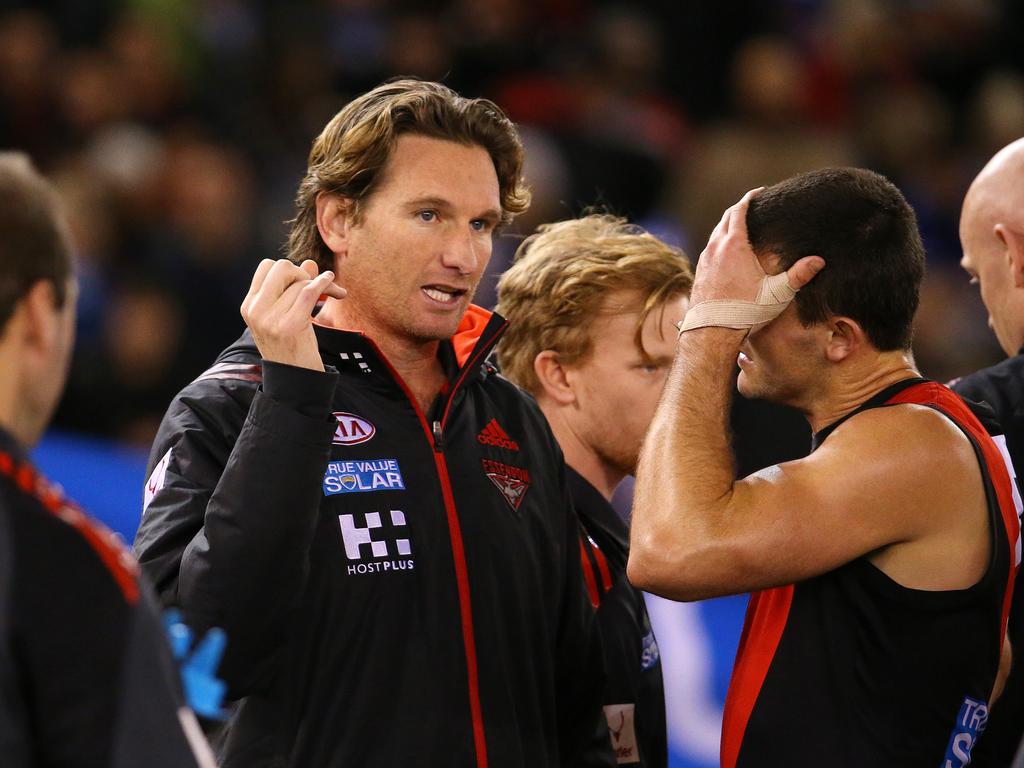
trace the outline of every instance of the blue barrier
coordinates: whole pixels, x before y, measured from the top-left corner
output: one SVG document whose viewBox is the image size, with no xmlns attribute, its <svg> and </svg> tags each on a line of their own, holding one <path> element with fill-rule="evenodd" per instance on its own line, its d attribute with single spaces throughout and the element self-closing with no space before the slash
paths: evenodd
<svg viewBox="0 0 1024 768">
<path fill-rule="evenodd" d="M 48 479 L 61 485 L 69 496 L 94 516 L 131 543 L 139 524 L 147 453 L 108 441 L 60 432 L 52 431 L 47 433 L 33 453 L 33 461 Z"/>
</svg>

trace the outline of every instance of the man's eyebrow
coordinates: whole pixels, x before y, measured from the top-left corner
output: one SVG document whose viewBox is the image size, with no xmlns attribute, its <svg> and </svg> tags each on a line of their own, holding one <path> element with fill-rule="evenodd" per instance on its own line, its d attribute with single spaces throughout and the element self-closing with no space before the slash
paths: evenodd
<svg viewBox="0 0 1024 768">
<path fill-rule="evenodd" d="M 650 356 L 646 351 L 642 351 L 640 356 L 642 365 L 653 365 L 660 366 L 671 365 L 674 360 L 673 356 L 661 355 Z"/>
<path fill-rule="evenodd" d="M 449 209 L 453 206 L 449 201 L 443 198 L 434 196 L 426 196 L 410 200 L 407 204 L 410 207 L 429 207 L 443 209 Z"/>
</svg>

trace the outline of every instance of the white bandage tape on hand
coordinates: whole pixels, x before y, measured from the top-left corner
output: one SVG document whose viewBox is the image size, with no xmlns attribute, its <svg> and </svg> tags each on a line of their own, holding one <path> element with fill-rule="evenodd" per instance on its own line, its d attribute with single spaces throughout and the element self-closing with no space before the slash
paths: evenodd
<svg viewBox="0 0 1024 768">
<path fill-rule="evenodd" d="M 734 329 L 748 329 L 756 325 L 771 321 L 784 311 L 798 292 L 789 286 L 787 273 L 782 273 L 764 278 L 755 301 L 723 300 L 711 300 L 699 303 L 688 310 L 683 321 L 678 325 L 680 334 L 689 330 L 705 327 L 724 327 Z"/>
</svg>

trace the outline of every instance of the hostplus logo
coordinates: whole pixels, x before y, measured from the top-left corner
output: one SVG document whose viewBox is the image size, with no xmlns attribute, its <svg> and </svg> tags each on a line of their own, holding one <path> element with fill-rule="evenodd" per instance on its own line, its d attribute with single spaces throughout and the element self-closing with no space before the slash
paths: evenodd
<svg viewBox="0 0 1024 768">
<path fill-rule="evenodd" d="M 477 437 L 478 442 L 485 445 L 490 445 L 514 451 L 519 451 L 519 444 L 508 435 L 498 423 L 496 419 L 492 419 L 481 431 Z"/>
<path fill-rule="evenodd" d="M 365 524 L 361 526 L 356 522 L 357 514 L 340 514 L 339 520 L 346 557 L 354 563 L 347 566 L 348 575 L 360 575 L 371 573 L 412 570 L 414 563 L 404 512 L 390 509 L 390 525 L 385 525 L 379 512 L 369 512 L 362 516 Z"/>
</svg>

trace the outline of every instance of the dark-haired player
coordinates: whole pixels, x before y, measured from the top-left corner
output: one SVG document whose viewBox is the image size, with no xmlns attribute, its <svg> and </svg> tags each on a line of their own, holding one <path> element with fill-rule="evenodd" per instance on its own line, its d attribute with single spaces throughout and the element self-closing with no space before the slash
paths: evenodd
<svg viewBox="0 0 1024 768">
<path fill-rule="evenodd" d="M 630 576 L 640 587 L 681 600 L 753 590 L 726 705 L 722 744 L 723 766 L 964 766 L 986 723 L 1001 657 L 1019 530 L 1007 464 L 978 419 L 950 389 L 920 377 L 910 357 L 911 330 L 925 258 L 912 210 L 894 185 L 871 171 L 829 168 L 795 177 L 744 199 L 725 213 L 700 260 L 675 364 L 642 454 L 635 501 Z M 725 422 L 737 356 L 740 393 L 793 405 L 804 413 L 815 433 L 812 454 L 734 481 Z"/>
</svg>

